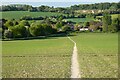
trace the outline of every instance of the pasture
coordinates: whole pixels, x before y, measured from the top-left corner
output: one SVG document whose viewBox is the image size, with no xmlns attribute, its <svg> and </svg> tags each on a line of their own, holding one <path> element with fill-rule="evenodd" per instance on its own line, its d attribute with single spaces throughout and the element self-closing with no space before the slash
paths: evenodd
<svg viewBox="0 0 120 80">
<path fill-rule="evenodd" d="M 73 36 L 72 39 L 77 43 L 78 53 L 79 57 L 78 55 L 79 63 L 80 67 L 81 75 L 83 78 L 115 78 L 119 76 L 117 76 L 118 74 L 118 35 L 116 32 L 115 34 L 107 33 L 109 34 L 105 33 L 82 33 L 78 34 L 73 34 L 77 36 Z"/>
<path fill-rule="evenodd" d="M 70 76 L 70 69 L 72 50 L 73 44 L 65 37 L 50 37 L 52 38 L 44 39 L 26 40 L 7 41 L 3 41 L 3 53 L 2 57 L 3 61 L 3 72 L 2 74 L 3 78 L 38 78 L 69 78 Z"/>
<path fill-rule="evenodd" d="M 113 14 L 111 15 L 112 19 L 117 18 L 118 18 L 118 17 L 120 14 Z M 100 17 L 100 18 L 104 16 L 97 16 L 97 18 Z"/>
<path fill-rule="evenodd" d="M 26 14 L 27 16 L 36 17 L 42 16 L 43 17 L 47 16 L 51 16 L 64 15 L 62 13 L 48 12 L 36 12 L 22 11 L 7 11 L 3 12 L 0 12 L 1 15 L 2 13 L 2 18 L 9 19 L 21 19 L 19 18 L 23 17 L 23 13 L 25 17 Z"/>
<path fill-rule="evenodd" d="M 91 18 L 71 18 L 69 19 L 63 19 L 66 21 L 70 21 L 78 23 L 81 22 L 89 22 L 95 19 Z"/>
</svg>

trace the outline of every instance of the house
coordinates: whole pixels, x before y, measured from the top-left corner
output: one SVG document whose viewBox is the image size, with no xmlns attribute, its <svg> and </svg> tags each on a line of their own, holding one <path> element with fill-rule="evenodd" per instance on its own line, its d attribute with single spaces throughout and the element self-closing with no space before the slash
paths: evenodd
<svg viewBox="0 0 120 80">
<path fill-rule="evenodd" d="M 78 30 L 83 31 L 88 31 L 90 29 L 87 27 L 80 27 L 80 29 Z"/>
</svg>

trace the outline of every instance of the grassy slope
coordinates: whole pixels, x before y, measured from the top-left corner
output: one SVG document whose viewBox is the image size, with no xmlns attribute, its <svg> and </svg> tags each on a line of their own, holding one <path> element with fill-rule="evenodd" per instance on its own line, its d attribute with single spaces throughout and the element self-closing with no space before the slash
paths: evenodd
<svg viewBox="0 0 120 80">
<path fill-rule="evenodd" d="M 90 18 L 71 18 L 69 19 L 63 19 L 65 20 L 75 22 L 77 23 L 82 22 L 88 22 L 95 19 Z"/>
<path fill-rule="evenodd" d="M 80 68 L 82 76 L 82 77 L 89 78 L 104 78 L 102 77 L 108 78 L 112 78 L 117 77 L 118 63 L 118 59 L 117 61 L 118 55 L 117 57 L 118 49 L 118 39 L 117 34 L 111 34 L 107 33 L 109 34 L 103 33 L 83 33 L 79 34 L 76 34 L 79 36 L 75 36 L 71 38 L 75 41 L 76 41 L 78 49 L 79 57 Z"/>
<path fill-rule="evenodd" d="M 35 12 L 21 11 L 7 11 L 5 12 L 0 12 L 0 15 L 2 13 L 2 17 L 6 19 L 14 19 L 12 18 L 17 19 L 19 19 L 23 16 L 28 15 L 32 17 L 36 17 L 43 16 L 43 17 L 48 16 L 55 16 L 63 14 L 61 13 L 48 12 Z"/>
<path fill-rule="evenodd" d="M 115 14 L 110 15 L 112 16 L 112 19 L 117 18 L 118 18 L 118 15 L 120 15 L 120 14 Z M 99 17 L 104 17 L 102 16 L 96 16 Z"/>
<path fill-rule="evenodd" d="M 42 77 L 51 78 L 61 78 L 70 77 L 70 63 L 72 51 L 73 44 L 65 37 L 61 37 L 57 38 L 55 36 L 55 38 L 40 40 L 31 40 L 23 41 L 25 40 L 19 41 L 3 41 L 3 77 L 21 77 L 38 78 L 44 78 Z M 19 56 L 23 56 L 24 57 L 19 57 Z"/>
</svg>

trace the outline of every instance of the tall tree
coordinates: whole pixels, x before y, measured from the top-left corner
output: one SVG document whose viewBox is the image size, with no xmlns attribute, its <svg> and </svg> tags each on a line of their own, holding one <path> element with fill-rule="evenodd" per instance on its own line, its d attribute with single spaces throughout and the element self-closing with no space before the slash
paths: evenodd
<svg viewBox="0 0 120 80">
<path fill-rule="evenodd" d="M 103 21 L 103 30 L 104 32 L 108 32 L 109 25 L 111 25 L 112 19 L 111 20 L 111 15 L 107 13 L 104 13 L 102 23 Z"/>
</svg>

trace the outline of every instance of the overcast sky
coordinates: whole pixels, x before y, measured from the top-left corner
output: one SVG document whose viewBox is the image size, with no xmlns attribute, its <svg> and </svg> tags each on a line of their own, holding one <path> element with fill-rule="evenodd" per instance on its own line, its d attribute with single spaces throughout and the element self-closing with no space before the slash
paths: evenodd
<svg viewBox="0 0 120 80">
<path fill-rule="evenodd" d="M 120 1 L 120 0 L 0 0 L 3 2 L 116 2 Z"/>
<path fill-rule="evenodd" d="M 107 2 L 119 2 L 120 0 L 1 0 L 0 2 L 2 2 L 2 4 L 6 5 L 11 4 L 26 4 L 34 6 L 47 5 L 48 6 L 61 7 L 68 7 L 72 5 L 79 4 L 87 4 L 94 3 Z M 1 3 L 0 4 L 1 6 Z"/>
</svg>

